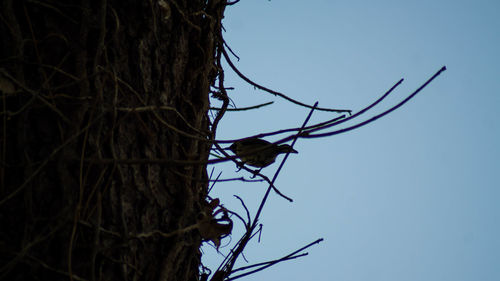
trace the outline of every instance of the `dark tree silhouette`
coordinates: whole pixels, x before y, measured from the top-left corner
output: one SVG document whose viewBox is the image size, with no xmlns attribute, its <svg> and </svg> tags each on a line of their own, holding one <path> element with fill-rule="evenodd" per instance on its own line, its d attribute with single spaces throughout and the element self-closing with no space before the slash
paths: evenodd
<svg viewBox="0 0 500 281">
<path fill-rule="evenodd" d="M 210 86 L 214 84 L 219 71 L 215 56 L 220 45 L 221 22 L 226 2 L 218 0 L 135 1 L 131 0 L 67 1 L 45 0 L 38 1 L 2 0 L 0 11 L 0 74 L 1 108 L 0 267 L 0 280 L 199 280 L 201 234 L 192 230 L 205 210 L 210 212 L 213 208 L 205 202 L 208 184 L 206 170 L 212 135 L 208 117 Z M 167 163 L 151 163 L 121 164 L 115 159 L 168 159 Z M 177 161 L 191 161 L 192 165 L 176 165 Z M 159 235 L 172 232 L 184 235 Z"/>
<path fill-rule="evenodd" d="M 255 109 L 270 103 L 243 109 L 231 108 L 220 60 L 225 60 L 233 71 L 249 84 L 263 91 L 310 110 L 302 126 L 251 136 L 260 138 L 272 135 L 288 134 L 276 143 L 262 146 L 261 152 L 276 144 L 293 141 L 285 152 L 289 153 L 297 139 L 327 137 L 357 129 L 380 118 L 405 104 L 443 71 L 445 66 L 413 93 L 389 109 L 361 122 L 336 129 L 345 122 L 354 120 L 371 109 L 386 97 L 401 83 L 402 79 L 376 101 L 359 112 L 308 105 L 259 84 L 242 74 L 231 60 L 231 51 L 222 38 L 222 21 L 225 8 L 238 2 L 222 0 L 155 0 L 145 1 L 123 0 L 76 1 L 39 0 L 2 0 L 0 14 L 0 91 L 1 95 L 0 150 L 0 280 L 208 280 L 218 281 L 238 279 L 278 263 L 307 255 L 302 251 L 322 240 L 317 240 L 281 258 L 239 268 L 234 268 L 249 241 L 259 233 L 259 217 L 271 191 L 290 201 L 274 184 L 288 153 L 271 179 L 241 163 L 222 146 L 236 140 L 216 140 L 217 125 L 227 110 L 244 110 Z M 269 184 L 257 211 L 251 216 L 242 198 L 238 197 L 247 213 L 241 215 L 226 209 L 217 198 L 209 198 L 207 165 L 233 160 L 240 168 Z M 222 239 L 231 233 L 235 218 L 244 225 L 245 232 L 215 270 L 202 267 L 200 248 L 202 242 L 213 243 L 218 250 Z M 308 124 L 309 119 L 316 110 L 332 112 L 332 118 L 316 124 Z M 220 109 L 210 107 L 211 101 L 221 103 Z M 251 181 L 243 177 L 224 180 Z M 238 157 L 249 159 L 242 150 Z"/>
</svg>

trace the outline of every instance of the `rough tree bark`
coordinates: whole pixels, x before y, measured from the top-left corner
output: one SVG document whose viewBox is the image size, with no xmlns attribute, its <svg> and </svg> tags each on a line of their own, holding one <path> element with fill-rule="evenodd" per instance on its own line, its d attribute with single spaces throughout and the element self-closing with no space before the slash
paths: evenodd
<svg viewBox="0 0 500 281">
<path fill-rule="evenodd" d="M 157 235 L 153 231 L 167 233 L 193 225 L 206 206 L 207 178 L 205 161 L 209 156 L 210 123 L 208 117 L 210 87 L 218 75 L 216 56 L 225 1 L 161 0 L 139 1 L 130 0 L 68 1 L 44 0 L 38 1 L 2 0 L 0 10 L 0 74 L 1 108 L 0 235 L 0 280 L 199 280 L 201 235 L 195 230 L 168 237 Z M 180 165 L 173 162 L 151 163 L 144 159 L 184 160 L 201 161 L 195 165 Z"/>
</svg>

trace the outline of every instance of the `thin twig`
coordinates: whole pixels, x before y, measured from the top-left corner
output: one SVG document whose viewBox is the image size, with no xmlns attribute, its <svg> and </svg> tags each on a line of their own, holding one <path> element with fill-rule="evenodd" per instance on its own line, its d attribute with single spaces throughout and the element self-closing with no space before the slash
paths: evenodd
<svg viewBox="0 0 500 281">
<path fill-rule="evenodd" d="M 219 172 L 219 173 L 216 178 L 215 180 L 211 180 L 212 175 L 215 169 L 216 168 L 212 168 L 211 174 L 209 178 L 209 182 L 212 181 L 213 181 L 212 185 L 209 188 L 207 194 L 210 194 L 211 191 L 217 182 L 219 182 L 219 179 L 222 173 L 223 172 Z"/>
<path fill-rule="evenodd" d="M 267 199 L 272 185 L 273 185 L 277 178 L 282 168 L 290 153 L 290 151 L 285 154 L 285 155 L 274 175 L 271 181 L 271 184 L 268 189 L 262 200 L 254 219 L 254 225 L 255 225 L 265 204 Z M 311 118 L 312 114 L 316 108 L 316 107 L 318 103 L 317 101 L 312 108 L 310 112 L 306 118 L 302 126 L 303 127 L 305 127 L 310 118 Z M 297 139 L 296 137 L 292 142 L 290 146 L 293 148 L 294 145 Z M 300 135 L 300 130 L 299 133 Z"/>
<path fill-rule="evenodd" d="M 304 138 L 317 138 L 331 136 L 343 133 L 359 128 L 372 122 L 390 113 L 403 105 L 410 100 L 423 89 L 438 76 L 444 71 L 446 70 L 446 66 L 444 66 L 430 78 L 421 86 L 416 90 L 412 94 L 396 105 L 385 111 L 365 121 L 355 125 L 342 129 L 330 132 L 318 134 L 309 134 L 309 132 L 306 132 L 299 134 L 299 137 Z"/>
<path fill-rule="evenodd" d="M 323 238 L 321 238 L 301 248 L 282 258 L 271 262 L 268 262 L 268 264 L 255 270 L 250 271 L 233 277 L 231 278 L 226 279 L 226 281 L 233 280 L 249 275 L 262 270 L 280 262 L 303 256 L 307 254 L 303 254 L 296 256 L 294 255 L 310 247 L 315 244 L 317 244 L 323 241 Z M 236 271 L 242 269 L 237 269 Z M 233 271 L 231 273 L 235 272 Z"/>
<path fill-rule="evenodd" d="M 340 124 L 353 119 L 359 116 L 375 106 L 385 99 L 390 93 L 404 81 L 404 79 L 401 79 L 395 84 L 379 98 L 371 104 L 367 106 L 360 111 L 346 118 L 345 119 L 345 115 L 340 116 L 320 123 L 305 127 L 303 131 L 311 132 L 321 130 L 329 127 L 336 126 Z M 284 133 L 296 131 L 300 130 L 300 128 L 290 128 L 271 132 L 267 133 L 263 133 L 251 136 L 244 138 L 261 138 L 269 136 L 276 135 Z M 238 140 L 217 140 L 218 143 L 232 143 Z M 279 144 L 288 141 L 291 137 L 285 141 L 281 140 L 274 143 Z"/>
<path fill-rule="evenodd" d="M 248 179 L 242 176 L 242 177 L 229 178 L 225 179 L 218 179 L 217 182 L 228 182 L 233 181 L 250 182 L 262 182 L 266 180 L 262 179 Z M 215 180 L 208 180 L 210 182 Z"/>
<path fill-rule="evenodd" d="M 258 220 L 265 204 L 272 188 L 273 184 L 277 177 L 286 160 L 289 153 L 287 153 L 283 159 L 271 182 L 262 200 L 255 216 L 254 217 L 252 225 L 242 237 L 236 246 L 234 252 L 232 252 L 231 257 L 223 262 L 219 268 L 220 269 L 224 263 L 224 273 L 228 275 L 231 271 L 239 255 L 243 253 L 243 251 L 247 244 L 253 236 L 253 232 L 257 225 Z M 306 118 L 302 126 L 305 127 L 316 107 L 318 103 L 317 101 Z M 295 143 L 296 139 L 292 142 L 291 147 Z"/>
<path fill-rule="evenodd" d="M 262 104 L 254 105 L 256 106 L 245 107 L 231 108 L 227 108 L 226 111 L 243 111 L 255 109 L 260 108 L 265 106 L 270 105 L 274 103 L 272 100 L 271 102 L 267 102 Z M 208 109 L 213 110 L 222 110 L 222 108 L 217 108 L 211 107 Z"/>
<path fill-rule="evenodd" d="M 258 263 L 247 266 L 242 267 L 232 270 L 231 274 L 233 274 L 236 272 L 249 269 L 251 268 L 258 267 L 264 265 L 275 264 L 284 261 L 286 261 L 309 255 L 307 254 L 309 253 L 303 253 L 298 255 L 290 257 L 283 257 L 275 260 L 263 262 Z M 240 275 L 236 276 L 228 279 L 226 280 L 233 280 L 242 277 L 244 277 Z M 258 271 L 265 269 L 263 268 L 262 268 L 256 271 Z M 257 272 L 255 271 L 254 271 L 250 273 L 252 273 Z"/>
<path fill-rule="evenodd" d="M 329 124 L 320 124 L 315 128 L 307 129 L 303 131 L 306 131 L 311 132 L 325 129 L 329 127 L 336 126 L 343 123 L 356 118 L 358 117 L 372 108 L 378 104 L 383 100 L 396 88 L 405 80 L 402 78 L 387 91 L 379 98 L 374 102 L 360 111 L 346 118 L 342 119 L 337 122 L 336 122 Z"/>
<path fill-rule="evenodd" d="M 251 225 L 251 219 L 249 211 L 241 197 L 240 197 L 236 195 L 232 195 L 235 197 L 240 201 L 243 207 L 246 212 L 247 217 L 248 221 L 248 224 Z"/>
<path fill-rule="evenodd" d="M 232 62 L 229 57 L 229 56 L 225 50 L 226 49 L 222 49 L 222 54 L 223 52 L 224 57 L 229 65 L 238 76 L 248 83 L 257 88 L 272 94 L 276 96 L 278 96 L 298 105 L 309 108 L 313 108 L 313 106 L 309 105 L 303 103 L 293 99 L 284 94 L 281 93 L 270 89 L 254 82 L 241 73 Z M 351 113 L 351 110 L 340 109 L 322 108 L 316 108 L 316 110 L 332 112 L 336 112 L 340 113 L 344 112 Z"/>
</svg>

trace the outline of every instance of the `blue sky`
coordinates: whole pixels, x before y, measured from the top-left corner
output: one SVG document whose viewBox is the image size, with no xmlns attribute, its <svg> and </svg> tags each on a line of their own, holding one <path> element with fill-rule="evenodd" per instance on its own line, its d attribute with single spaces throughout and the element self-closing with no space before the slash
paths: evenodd
<svg viewBox="0 0 500 281">
<path fill-rule="evenodd" d="M 279 258 L 319 238 L 326 240 L 310 249 L 307 257 L 283 263 L 249 277 L 244 280 L 427 280 L 500 280 L 500 162 L 498 112 L 500 105 L 500 1 L 287 1 L 243 0 L 227 9 L 224 21 L 226 41 L 242 60 L 233 60 L 241 71 L 256 82 L 310 104 L 318 101 L 321 107 L 344 108 L 358 111 L 379 97 L 402 77 L 406 80 L 390 97 L 358 121 L 364 120 L 388 108 L 406 97 L 444 65 L 449 68 L 408 104 L 376 122 L 349 133 L 321 139 L 299 139 L 295 146 L 299 154 L 290 156 L 276 183 L 282 192 L 294 199 L 292 204 L 272 193 L 260 220 L 264 225 L 260 244 L 255 241 L 248 246 L 245 255 L 250 264 Z M 246 112 L 228 112 L 219 126 L 217 139 L 235 139 L 259 133 L 300 126 L 309 111 L 247 85 L 232 73 L 228 66 L 225 85 L 235 87 L 229 96 L 240 108 L 274 100 L 273 106 Z M 241 206 L 232 194 L 240 195 L 254 215 L 267 186 L 263 183 L 218 183 L 211 194 L 232 210 L 242 212 Z M 213 268 L 224 259 L 211 247 L 204 247 L 204 263 Z M 249 175 L 242 171 L 236 174 L 233 162 L 214 166 L 226 178 Z M 224 239 L 220 251 L 226 254 L 241 234 L 241 225 L 236 226 L 232 239 Z M 316 112 L 311 123 L 332 118 L 332 114 Z M 278 164 L 262 170 L 271 177 Z M 239 265 L 248 265 L 242 260 Z"/>
</svg>

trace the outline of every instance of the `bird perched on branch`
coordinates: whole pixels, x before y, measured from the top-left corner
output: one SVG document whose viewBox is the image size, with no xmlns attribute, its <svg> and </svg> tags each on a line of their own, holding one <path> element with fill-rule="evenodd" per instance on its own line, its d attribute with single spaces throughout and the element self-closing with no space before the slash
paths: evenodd
<svg viewBox="0 0 500 281">
<path fill-rule="evenodd" d="M 229 148 L 237 157 L 241 159 L 243 163 L 254 167 L 261 168 L 265 167 L 275 162 L 276 157 L 280 154 L 285 153 L 299 153 L 290 146 L 291 145 L 285 144 L 280 145 L 271 143 L 265 140 L 257 138 L 249 138 L 234 142 Z"/>
</svg>

